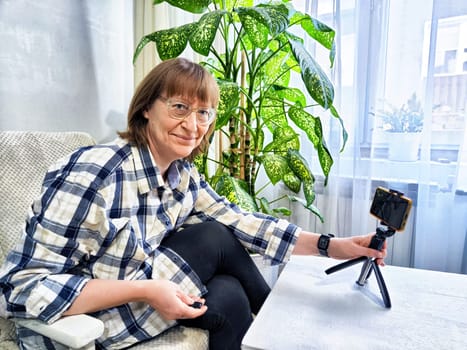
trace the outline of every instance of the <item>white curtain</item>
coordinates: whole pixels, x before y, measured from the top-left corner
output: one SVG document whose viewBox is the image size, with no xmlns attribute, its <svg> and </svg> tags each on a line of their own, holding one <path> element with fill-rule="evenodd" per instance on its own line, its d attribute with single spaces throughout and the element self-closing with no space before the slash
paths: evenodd
<svg viewBox="0 0 467 350">
<path fill-rule="evenodd" d="M 339 153 L 340 143 L 339 126 L 330 121 L 327 126 L 329 142 L 335 162 L 327 188 L 317 184 L 318 199 L 316 203 L 323 213 L 326 221 L 323 225 L 313 216 L 303 212 L 295 205 L 293 220 L 315 232 L 334 232 L 343 237 L 374 231 L 378 221 L 368 214 L 375 187 L 380 186 L 401 191 L 413 200 L 413 207 L 405 230 L 388 239 L 389 251 L 387 262 L 391 264 L 453 272 L 467 273 L 467 121 L 467 4 L 461 0 L 333 0 L 305 1 L 302 8 L 337 30 L 337 55 L 335 68 L 332 72 L 336 89 L 336 106 L 344 120 L 350 138 L 344 152 Z M 385 126 L 380 117 L 389 104 L 398 109 L 407 103 L 414 93 L 424 113 L 420 144 L 415 159 L 408 159 L 409 147 L 407 141 L 398 141 L 404 152 L 401 158 L 397 158 L 388 147 L 397 135 L 382 131 Z M 324 65 L 328 57 L 323 57 L 318 48 L 309 47 Z M 318 165 L 315 154 L 310 152 L 311 164 Z M 418 134 L 411 134 L 412 140 Z"/>
<path fill-rule="evenodd" d="M 132 30 L 133 26 L 132 3 L 125 0 L 103 0 L 99 1 L 87 0 L 45 0 L 41 1 L 26 0 L 0 1 L 0 130 L 84 131 L 90 133 L 99 143 L 116 138 L 116 130 L 121 130 L 125 128 L 127 110 L 133 89 L 133 70 L 131 59 L 133 44 Z"/>
</svg>

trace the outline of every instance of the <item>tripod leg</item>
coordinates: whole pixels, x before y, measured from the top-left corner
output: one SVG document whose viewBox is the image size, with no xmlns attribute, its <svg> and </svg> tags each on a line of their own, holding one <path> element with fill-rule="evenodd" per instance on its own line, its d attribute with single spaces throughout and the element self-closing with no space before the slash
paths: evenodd
<svg viewBox="0 0 467 350">
<path fill-rule="evenodd" d="M 375 274 L 381 294 L 386 308 L 391 308 L 391 302 L 389 294 L 382 274 L 375 260 L 372 260 L 371 264 L 372 264 L 373 269 L 375 272 Z"/>
<path fill-rule="evenodd" d="M 360 275 L 357 281 L 356 282 L 358 285 L 363 286 L 366 282 L 370 274 L 373 267 L 371 258 L 366 258 L 366 260 L 363 265 L 361 271 Z"/>
<path fill-rule="evenodd" d="M 326 275 L 327 274 L 330 274 L 338 271 L 356 264 L 364 261 L 367 260 L 367 257 L 357 257 L 359 258 L 352 259 L 331 267 L 325 270 Z"/>
</svg>

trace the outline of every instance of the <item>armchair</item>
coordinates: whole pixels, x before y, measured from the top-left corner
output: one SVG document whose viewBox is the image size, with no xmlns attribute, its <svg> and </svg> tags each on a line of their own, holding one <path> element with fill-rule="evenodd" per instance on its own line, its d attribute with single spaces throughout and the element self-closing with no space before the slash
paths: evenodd
<svg viewBox="0 0 467 350">
<path fill-rule="evenodd" d="M 96 143 L 90 135 L 80 132 L 4 131 L 0 131 L 0 265 L 9 253 L 21 234 L 27 208 L 39 194 L 43 177 L 48 167 L 56 160 L 66 155 L 81 146 L 90 145 Z M 7 320 L 0 317 L 0 339 L 1 349 L 8 350 L 18 350 L 16 343 L 16 326 L 25 327 L 50 338 L 70 349 L 94 349 L 94 341 L 104 333 L 104 325 L 100 320 L 84 314 L 64 317 L 52 324 L 47 324 L 38 320 L 30 319 L 21 319 Z M 136 345 L 132 349 L 136 350 L 155 349 L 208 349 L 208 333 L 202 330 L 178 326 L 173 328 L 151 341 Z"/>
</svg>

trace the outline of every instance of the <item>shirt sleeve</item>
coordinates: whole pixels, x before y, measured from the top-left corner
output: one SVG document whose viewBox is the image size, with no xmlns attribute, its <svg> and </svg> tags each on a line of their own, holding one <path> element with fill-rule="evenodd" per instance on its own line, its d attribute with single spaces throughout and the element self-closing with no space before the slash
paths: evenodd
<svg viewBox="0 0 467 350">
<path fill-rule="evenodd" d="M 297 226 L 285 220 L 260 213 L 252 213 L 243 211 L 236 205 L 230 202 L 225 198 L 220 196 L 200 177 L 199 184 L 199 192 L 195 205 L 194 212 L 199 218 L 205 216 L 204 220 L 215 220 L 233 229 L 234 233 L 243 245 L 251 251 L 259 253 L 263 255 L 264 259 L 272 264 L 276 264 L 288 261 L 301 229 Z"/>
<path fill-rule="evenodd" d="M 5 300 L 1 300 L 3 317 L 37 318 L 47 322 L 54 322 L 69 308 L 89 279 L 89 274 L 77 273 L 76 269 L 86 264 L 92 251 L 96 249 L 101 240 L 99 233 L 103 221 L 104 203 L 102 197 L 94 187 L 91 176 L 77 176 L 71 171 L 66 171 L 66 167 L 71 167 L 71 161 L 64 168 L 47 173 L 41 197 L 33 203 L 30 209 L 22 240 L 9 255 L 0 273 L 0 287 Z"/>
</svg>

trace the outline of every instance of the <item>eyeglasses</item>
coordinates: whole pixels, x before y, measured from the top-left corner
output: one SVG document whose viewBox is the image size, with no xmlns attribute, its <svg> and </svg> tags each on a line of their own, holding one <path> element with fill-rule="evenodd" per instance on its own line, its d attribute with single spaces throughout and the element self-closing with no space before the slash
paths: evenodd
<svg viewBox="0 0 467 350">
<path fill-rule="evenodd" d="M 216 116 L 216 109 L 207 107 L 197 108 L 193 108 L 185 103 L 174 99 L 159 96 L 160 100 L 166 103 L 168 109 L 168 113 L 170 117 L 178 120 L 183 120 L 189 116 L 192 112 L 196 112 L 196 118 L 197 124 L 204 126 L 212 123 Z"/>
</svg>

